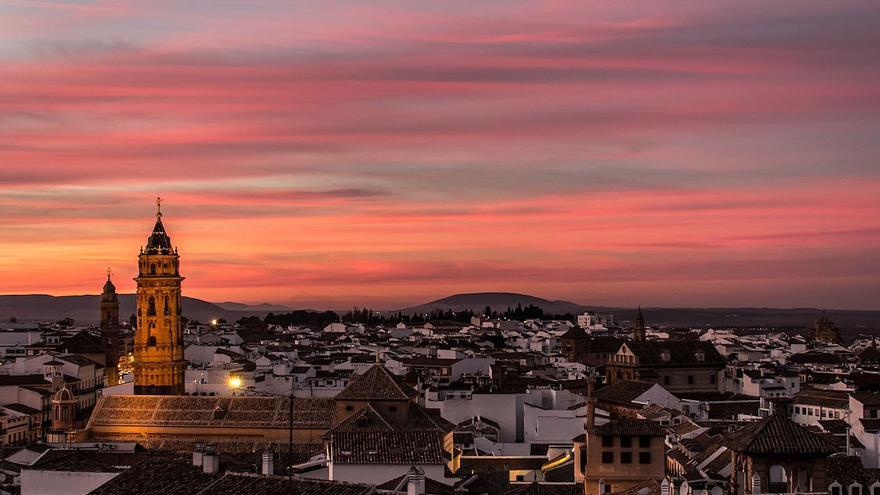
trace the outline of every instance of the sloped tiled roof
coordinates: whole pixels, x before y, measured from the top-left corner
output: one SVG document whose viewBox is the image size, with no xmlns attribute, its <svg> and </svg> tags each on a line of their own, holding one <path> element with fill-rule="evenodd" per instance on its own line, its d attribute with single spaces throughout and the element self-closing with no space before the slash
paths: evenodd
<svg viewBox="0 0 880 495">
<path fill-rule="evenodd" d="M 656 385 L 650 382 L 628 380 L 624 380 L 602 388 L 597 391 L 596 396 L 598 400 L 612 402 L 627 404 L 631 404 L 633 400 L 637 398 Z"/>
<path fill-rule="evenodd" d="M 593 427 L 591 433 L 598 435 L 639 435 L 662 436 L 665 434 L 663 429 L 653 422 L 654 421 L 626 418 L 620 418 L 622 419 L 612 420 L 604 424 Z"/>
<path fill-rule="evenodd" d="M 456 493 L 454 487 L 427 477 L 425 479 L 425 491 L 426 495 L 453 495 Z M 403 475 L 376 486 L 378 489 L 391 491 L 396 489 L 407 475 Z"/>
<path fill-rule="evenodd" d="M 835 481 L 846 487 L 855 482 L 859 483 L 866 487 L 880 480 L 880 469 L 863 467 L 862 462 L 858 456 L 833 456 L 828 460 L 826 471 L 826 478 L 829 484 Z"/>
<path fill-rule="evenodd" d="M 295 479 L 278 476 L 268 476 L 238 473 L 214 474 L 205 474 L 200 466 L 194 466 L 185 459 L 172 461 L 165 459 L 153 459 L 139 464 L 123 472 L 90 493 L 94 495 L 191 495 L 228 495 L 246 493 L 273 495 L 289 494 L 306 495 L 370 495 L 375 493 L 375 488 L 370 485 L 344 482 Z"/>
<path fill-rule="evenodd" d="M 844 409 L 848 407 L 849 401 L 849 393 L 846 391 L 813 389 L 804 388 L 793 397 L 792 403 L 798 405 L 804 405 L 819 406 L 838 409 Z"/>
<path fill-rule="evenodd" d="M 722 443 L 730 449 L 748 454 L 767 455 L 816 456 L 829 455 L 838 451 L 837 447 L 821 436 L 799 425 L 779 414 L 775 414 L 767 418 L 752 423 L 729 435 Z"/>
<path fill-rule="evenodd" d="M 173 495 L 181 495 L 198 493 L 216 477 L 202 472 L 202 468 L 183 461 L 177 462 L 156 459 L 144 462 L 127 470 L 91 492 L 90 495 L 150 495 L 154 494 Z"/>
<path fill-rule="evenodd" d="M 609 336 L 599 336 L 591 339 L 588 348 L 590 353 L 613 353 L 618 351 L 623 342 L 623 341 L 617 338 Z"/>
<path fill-rule="evenodd" d="M 589 339 L 589 336 L 586 331 L 579 327 L 572 327 L 560 336 L 561 339 Z"/>
<path fill-rule="evenodd" d="M 377 364 L 373 366 L 363 374 L 353 376 L 348 386 L 336 395 L 336 400 L 396 400 L 405 401 L 417 396 L 418 392 L 406 384 L 398 377 L 394 375 L 382 366 Z"/>
<path fill-rule="evenodd" d="M 524 484 L 515 483 L 511 483 L 508 490 L 505 495 L 579 495 L 584 493 L 584 487 L 583 483 L 548 483 L 533 482 Z"/>
<path fill-rule="evenodd" d="M 289 423 L 289 397 L 211 397 L 189 396 L 139 396 L 118 395 L 101 397 L 93 412 L 89 426 L 113 426 L 178 426 L 201 427 L 223 426 L 246 427 L 287 427 Z M 294 427 L 329 427 L 333 419 L 335 405 L 333 399 L 294 398 Z"/>
<path fill-rule="evenodd" d="M 297 479 L 291 479 L 281 476 L 268 476 L 234 473 L 228 473 L 203 489 L 199 494 L 210 495 L 239 495 L 245 493 L 265 495 L 286 495 L 290 494 L 303 495 L 370 495 L 376 493 L 375 489 L 370 485 L 337 481 L 332 481 Z"/>
<path fill-rule="evenodd" d="M 624 344 L 637 356 L 640 365 L 645 366 L 724 366 L 726 362 L 724 357 L 720 354 L 711 342 L 683 340 L 664 340 L 660 341 L 629 341 Z M 669 360 L 665 361 L 662 357 L 663 352 L 669 352 Z M 703 355 L 702 360 L 696 357 L 701 351 Z"/>
<path fill-rule="evenodd" d="M 331 452 L 334 462 L 342 464 L 444 464 L 443 440 L 444 434 L 438 431 L 415 430 L 409 431 L 355 432 L 343 432 L 333 433 L 330 437 L 330 444 Z"/>
</svg>

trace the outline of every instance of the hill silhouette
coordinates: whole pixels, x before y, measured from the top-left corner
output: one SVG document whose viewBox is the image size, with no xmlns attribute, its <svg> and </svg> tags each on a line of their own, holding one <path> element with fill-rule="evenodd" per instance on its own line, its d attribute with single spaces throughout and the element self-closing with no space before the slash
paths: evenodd
<svg viewBox="0 0 880 495">
<path fill-rule="evenodd" d="M 99 322 L 99 295 L 54 296 L 42 294 L 32 295 L 0 295 L 0 321 L 7 321 L 13 316 L 20 321 L 56 321 L 68 317 L 81 324 L 93 324 Z M 206 322 L 212 319 L 224 319 L 228 321 L 235 321 L 244 316 L 262 316 L 271 311 L 246 309 L 241 311 L 230 310 L 204 300 L 183 296 L 182 301 L 183 315 L 188 319 Z M 120 319 L 124 320 L 136 312 L 135 294 L 120 294 Z"/>
<path fill-rule="evenodd" d="M 642 307 L 648 326 L 705 328 L 712 327 L 810 327 L 822 311 L 816 308 L 666 308 Z M 636 308 L 630 308 L 581 305 L 570 301 L 550 300 L 530 295 L 506 292 L 458 293 L 421 305 L 400 309 L 404 314 L 423 313 L 439 310 L 462 311 L 468 309 L 480 313 L 488 306 L 495 311 L 503 312 L 508 308 L 533 305 L 541 307 L 546 315 L 577 314 L 589 311 L 613 314 L 618 323 L 625 325 L 634 319 Z M 82 324 L 98 323 L 99 317 L 99 295 L 55 296 L 40 294 L 27 295 L 0 295 L 0 321 L 8 321 L 12 316 L 21 321 L 56 321 L 69 317 Z M 262 317 L 271 312 L 278 314 L 293 311 L 286 306 L 266 304 L 252 305 L 230 302 L 217 304 L 191 297 L 183 297 L 182 304 L 184 317 L 205 322 L 215 318 L 221 318 L 231 322 L 246 316 Z M 827 310 L 827 315 L 836 325 L 849 334 L 860 333 L 880 333 L 880 311 Z M 135 312 L 135 294 L 120 294 L 120 318 L 125 319 Z"/>
</svg>

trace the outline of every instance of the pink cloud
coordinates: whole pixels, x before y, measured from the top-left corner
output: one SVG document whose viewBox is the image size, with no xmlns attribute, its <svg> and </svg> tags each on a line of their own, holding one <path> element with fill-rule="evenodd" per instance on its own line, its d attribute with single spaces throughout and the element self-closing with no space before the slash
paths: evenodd
<svg viewBox="0 0 880 495">
<path fill-rule="evenodd" d="M 0 12 L 11 28 L 0 32 L 0 213 L 6 222 L 0 249 L 1 292 L 87 292 L 104 266 L 111 263 L 125 280 L 150 225 L 150 204 L 156 193 L 168 197 L 168 228 L 184 254 L 190 294 L 216 299 L 350 301 L 362 296 L 389 305 L 466 290 L 512 290 L 607 304 L 777 304 L 872 306 L 880 288 L 861 266 L 880 264 L 869 246 L 877 242 L 880 181 L 874 162 L 880 93 L 870 3 L 831 9 L 821 3 L 805 3 L 797 14 L 759 3 L 665 8 L 568 2 L 522 6 L 459 5 L 301 6 L 279 3 L 253 10 L 227 1 L 207 11 L 168 2 L 148 9 L 136 3 L 14 3 Z M 781 281 L 789 279 L 799 286 L 788 295 Z"/>
</svg>

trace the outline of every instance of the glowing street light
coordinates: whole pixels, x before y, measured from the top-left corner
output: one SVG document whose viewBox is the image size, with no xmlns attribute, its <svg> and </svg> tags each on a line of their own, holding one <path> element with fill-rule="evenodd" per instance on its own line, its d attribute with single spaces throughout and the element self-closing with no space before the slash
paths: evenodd
<svg viewBox="0 0 880 495">
<path fill-rule="evenodd" d="M 233 376 L 229 378 L 228 383 L 231 388 L 236 389 L 240 388 L 242 384 L 241 378 Z"/>
</svg>

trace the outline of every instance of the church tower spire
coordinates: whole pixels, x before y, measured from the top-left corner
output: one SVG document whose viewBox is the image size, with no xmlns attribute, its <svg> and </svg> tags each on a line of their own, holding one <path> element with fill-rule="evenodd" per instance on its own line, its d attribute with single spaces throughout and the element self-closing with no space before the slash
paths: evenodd
<svg viewBox="0 0 880 495">
<path fill-rule="evenodd" d="M 635 323 L 633 334 L 633 340 L 638 341 L 646 341 L 646 329 L 645 320 L 642 313 L 640 306 L 638 312 Z"/>
<path fill-rule="evenodd" d="M 105 353 L 105 386 L 118 385 L 118 366 L 120 343 L 119 310 L 119 302 L 115 287 L 111 279 L 111 271 L 108 267 L 107 280 L 104 285 L 100 303 L 100 334 Z"/>
<path fill-rule="evenodd" d="M 184 358 L 181 318 L 181 282 L 185 279 L 179 275 L 179 256 L 162 224 L 161 198 L 157 198 L 156 224 L 139 256 L 137 284 L 137 326 L 134 339 L 134 373 L 135 377 L 134 392 L 138 395 L 182 395 L 184 391 L 184 376 L 186 365 Z"/>
</svg>

